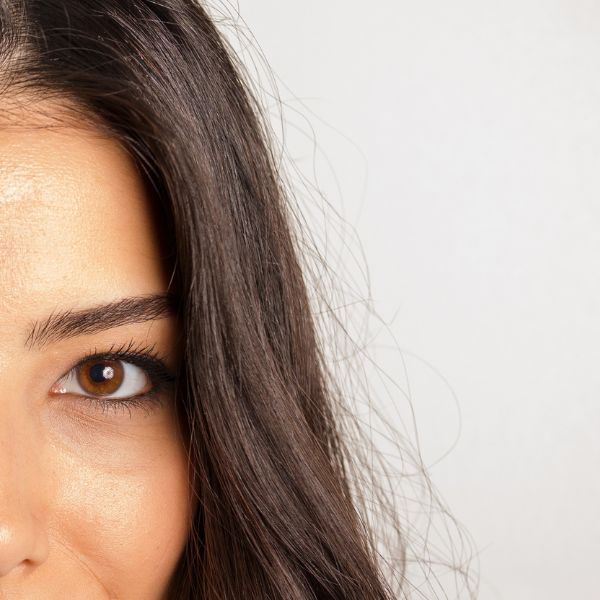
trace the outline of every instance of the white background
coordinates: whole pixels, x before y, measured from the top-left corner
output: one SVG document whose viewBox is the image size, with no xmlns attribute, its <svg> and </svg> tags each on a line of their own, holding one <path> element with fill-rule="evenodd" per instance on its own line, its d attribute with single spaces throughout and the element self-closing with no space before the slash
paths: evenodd
<svg viewBox="0 0 600 600">
<path fill-rule="evenodd" d="M 600 134 L 600 4 L 582 0 L 420 0 L 373 0 L 366 2 L 331 0 L 240 0 L 238 8 L 280 81 L 280 93 L 289 115 L 308 136 L 288 135 L 288 150 L 304 171 L 311 171 L 305 140 L 317 139 L 315 176 L 321 189 L 357 230 L 368 262 L 374 303 L 404 351 L 424 455 L 430 463 L 450 448 L 458 432 L 457 399 L 462 417 L 460 436 L 451 453 L 431 469 L 431 475 L 452 510 L 474 536 L 479 554 L 481 600 L 555 600 L 600 598 L 600 441 Z M 296 111 L 309 117 L 303 126 Z"/>
</svg>

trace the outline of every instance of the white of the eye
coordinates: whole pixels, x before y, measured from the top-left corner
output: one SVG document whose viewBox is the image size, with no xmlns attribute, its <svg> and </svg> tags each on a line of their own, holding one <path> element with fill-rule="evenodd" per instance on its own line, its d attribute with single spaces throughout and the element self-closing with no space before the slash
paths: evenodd
<svg viewBox="0 0 600 600">
<path fill-rule="evenodd" d="M 102 398 L 113 399 L 126 398 L 143 393 L 148 384 L 148 376 L 142 368 L 125 361 L 120 361 L 123 368 L 123 381 L 118 389 L 111 394 L 103 394 L 97 396 Z M 88 397 L 89 393 L 82 389 L 77 379 L 76 369 L 72 369 L 60 383 L 58 393 L 65 394 L 73 394 Z M 104 377 L 108 378 L 114 374 L 114 370 L 108 366 L 103 371 Z M 110 368 L 110 373 L 107 372 Z"/>
</svg>

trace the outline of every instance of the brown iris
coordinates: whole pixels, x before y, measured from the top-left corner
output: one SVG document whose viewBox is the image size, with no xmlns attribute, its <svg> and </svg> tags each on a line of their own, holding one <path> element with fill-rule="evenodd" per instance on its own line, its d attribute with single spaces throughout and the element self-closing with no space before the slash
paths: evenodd
<svg viewBox="0 0 600 600">
<path fill-rule="evenodd" d="M 99 360 L 95 359 L 82 364 L 77 371 L 77 380 L 83 390 L 91 395 L 108 395 L 117 391 L 122 386 L 124 371 L 121 361 L 117 360 Z"/>
</svg>

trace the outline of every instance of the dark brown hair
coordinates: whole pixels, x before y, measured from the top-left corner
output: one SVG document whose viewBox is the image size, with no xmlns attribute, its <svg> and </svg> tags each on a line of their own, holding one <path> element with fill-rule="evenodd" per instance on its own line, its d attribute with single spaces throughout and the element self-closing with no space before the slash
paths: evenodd
<svg viewBox="0 0 600 600">
<path fill-rule="evenodd" d="M 192 480 L 197 506 L 187 546 L 173 578 L 169 597 L 180 599 L 384 600 L 394 596 L 379 567 L 375 541 L 355 506 L 349 482 L 347 455 L 340 433 L 296 246 L 286 211 L 284 188 L 257 107 L 227 47 L 204 8 L 191 0 L 0 0 L 2 96 L 30 101 L 54 100 L 66 107 L 74 120 L 92 121 L 124 145 L 136 161 L 156 205 L 173 266 L 173 290 L 178 297 L 183 339 L 183 359 L 176 398 L 188 443 Z M 397 570 L 404 568 L 399 556 Z"/>
</svg>

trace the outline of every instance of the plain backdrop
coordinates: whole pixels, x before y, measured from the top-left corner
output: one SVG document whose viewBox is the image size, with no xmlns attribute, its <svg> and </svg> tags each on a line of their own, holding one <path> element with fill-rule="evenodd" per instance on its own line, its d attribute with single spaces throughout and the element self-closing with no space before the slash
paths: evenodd
<svg viewBox="0 0 600 600">
<path fill-rule="evenodd" d="M 290 153 L 358 233 L 369 268 L 373 302 L 403 350 L 425 459 L 430 463 L 451 451 L 431 468 L 431 475 L 455 515 L 465 524 L 478 545 L 481 600 L 555 600 L 600 598 L 600 441 L 600 4 L 589 1 L 555 0 L 357 1 L 349 0 L 239 0 L 238 9 L 278 79 L 281 97 L 293 123 L 286 141 Z"/>
</svg>

